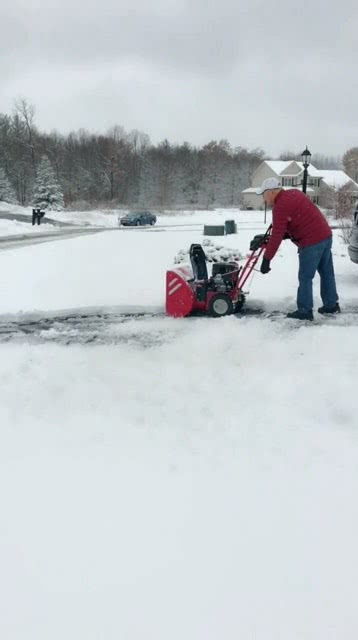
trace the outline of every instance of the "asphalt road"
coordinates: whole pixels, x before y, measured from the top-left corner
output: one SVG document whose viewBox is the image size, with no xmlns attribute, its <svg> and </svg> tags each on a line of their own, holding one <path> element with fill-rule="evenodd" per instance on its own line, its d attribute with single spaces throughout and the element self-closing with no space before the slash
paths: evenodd
<svg viewBox="0 0 358 640">
<path fill-rule="evenodd" d="M 82 235 L 86 235 L 108 230 L 104 228 L 71 228 L 73 229 L 68 229 L 58 232 L 48 232 L 36 233 L 8 236 L 0 236 L 0 251 L 40 243 L 50 242 L 52 241 L 63 240 Z"/>
<path fill-rule="evenodd" d="M 48 232 L 44 231 L 39 232 L 33 231 L 27 234 L 26 233 L 6 236 L 0 236 L 0 251 L 34 244 L 66 239 L 77 236 L 96 233 L 109 229 L 102 227 L 81 227 L 68 223 L 57 221 L 45 216 L 40 226 L 49 226 Z M 32 228 L 32 216 L 4 211 L 0 213 L 0 219 L 23 222 L 28 223 Z"/>
<path fill-rule="evenodd" d="M 2 211 L 0 214 L 0 219 L 14 220 L 28 223 L 32 225 L 32 216 L 16 213 L 16 214 L 6 211 Z M 70 223 L 67 223 L 54 220 L 49 217 L 45 215 L 45 217 L 41 220 L 43 220 L 42 224 L 48 224 L 53 226 L 62 227 L 69 227 L 74 226 Z"/>
</svg>

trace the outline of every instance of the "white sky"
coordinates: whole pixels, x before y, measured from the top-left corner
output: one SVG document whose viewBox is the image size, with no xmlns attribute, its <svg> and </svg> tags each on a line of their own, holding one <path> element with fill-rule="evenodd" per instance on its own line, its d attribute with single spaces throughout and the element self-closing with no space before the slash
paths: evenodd
<svg viewBox="0 0 358 640">
<path fill-rule="evenodd" d="M 0 62 L 1 81 L 0 112 L 11 112 L 15 98 L 23 96 L 36 106 L 36 122 L 41 129 L 65 132 L 83 127 L 94 131 L 103 131 L 115 124 L 147 133 L 155 143 L 165 138 L 173 142 L 187 141 L 198 146 L 214 139 L 227 138 L 233 146 L 260 147 L 273 156 L 285 150 L 301 151 L 307 144 L 312 153 L 341 154 L 348 148 L 358 144 L 357 114 L 358 102 L 358 84 L 356 75 L 358 11 L 356 0 L 344 0 L 329 6 L 321 0 L 306 7 L 300 2 L 278 0 L 274 5 L 260 0 L 223 0 L 219 3 L 208 0 L 134 0 L 104 0 L 100 3 L 89 0 L 83 7 L 67 0 L 2 0 L 0 12 L 2 51 Z"/>
</svg>

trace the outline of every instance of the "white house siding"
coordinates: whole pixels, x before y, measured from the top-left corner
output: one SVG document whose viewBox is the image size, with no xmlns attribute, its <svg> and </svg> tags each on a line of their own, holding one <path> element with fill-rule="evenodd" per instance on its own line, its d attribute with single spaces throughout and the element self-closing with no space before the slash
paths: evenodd
<svg viewBox="0 0 358 640">
<path fill-rule="evenodd" d="M 278 177 L 274 170 L 269 167 L 264 161 L 259 166 L 254 172 L 252 176 L 252 187 L 256 188 L 260 186 L 264 180 L 270 177 Z"/>
<path fill-rule="evenodd" d="M 298 176 L 302 171 L 302 170 L 295 160 L 289 163 L 289 165 L 279 174 L 282 176 L 286 176 L 284 175 L 291 176 Z"/>
<path fill-rule="evenodd" d="M 264 204 L 262 196 L 258 196 L 256 193 L 251 191 L 252 192 L 247 192 L 242 194 L 242 200 L 243 198 L 242 207 L 244 209 L 248 209 L 248 208 L 256 210 L 263 210 L 264 208 Z"/>
</svg>

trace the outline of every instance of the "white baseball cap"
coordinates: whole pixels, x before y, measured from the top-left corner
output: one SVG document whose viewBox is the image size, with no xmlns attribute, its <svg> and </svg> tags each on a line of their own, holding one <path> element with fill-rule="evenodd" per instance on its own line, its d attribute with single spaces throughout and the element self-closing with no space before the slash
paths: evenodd
<svg viewBox="0 0 358 640">
<path fill-rule="evenodd" d="M 281 188 L 281 184 L 277 178 L 272 177 L 264 180 L 260 188 L 257 189 L 256 192 L 257 195 L 262 195 L 266 190 L 277 189 Z"/>
</svg>

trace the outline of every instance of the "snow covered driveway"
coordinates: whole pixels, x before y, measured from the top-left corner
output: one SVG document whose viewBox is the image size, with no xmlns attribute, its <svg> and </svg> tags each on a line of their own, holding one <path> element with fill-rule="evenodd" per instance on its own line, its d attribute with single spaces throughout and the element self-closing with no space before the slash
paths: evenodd
<svg viewBox="0 0 358 640">
<path fill-rule="evenodd" d="M 1 466 L 0 560 L 1 636 L 10 640 L 79 638 L 180 639 L 292 638 L 355 639 L 358 628 L 356 605 L 357 573 L 355 564 L 358 517 L 355 495 L 358 486 L 355 358 L 356 327 L 341 330 L 302 327 L 296 331 L 282 332 L 279 324 L 250 319 L 243 325 L 230 318 L 215 322 L 191 323 L 169 343 L 143 350 L 140 343 L 107 347 L 2 346 L 0 368 Z"/>
<path fill-rule="evenodd" d="M 358 513 L 355 495 L 358 488 L 356 396 L 357 328 L 344 313 L 338 318 L 320 318 L 311 326 L 254 317 L 213 319 L 141 318 L 118 323 L 116 330 L 128 338 L 108 345 L 57 345 L 42 336 L 40 343 L 0 344 L 0 636 L 9 640 L 119 640 L 238 640 L 338 640 L 356 640 L 358 629 L 356 605 Z M 120 310 L 164 309 L 164 271 L 178 250 L 201 238 L 192 233 L 159 232 L 155 233 L 107 233 L 0 254 L 1 315 L 19 321 L 29 313 L 44 321 L 60 311 L 115 307 Z M 297 258 L 293 247 L 285 244 L 267 276 L 255 275 L 248 304 L 268 310 L 294 307 Z M 334 250 L 342 308 L 356 305 L 357 272 L 336 235 Z M 224 241 L 243 252 L 252 233 L 240 232 Z M 149 345 L 140 341 L 140 334 L 154 337 Z"/>
</svg>

